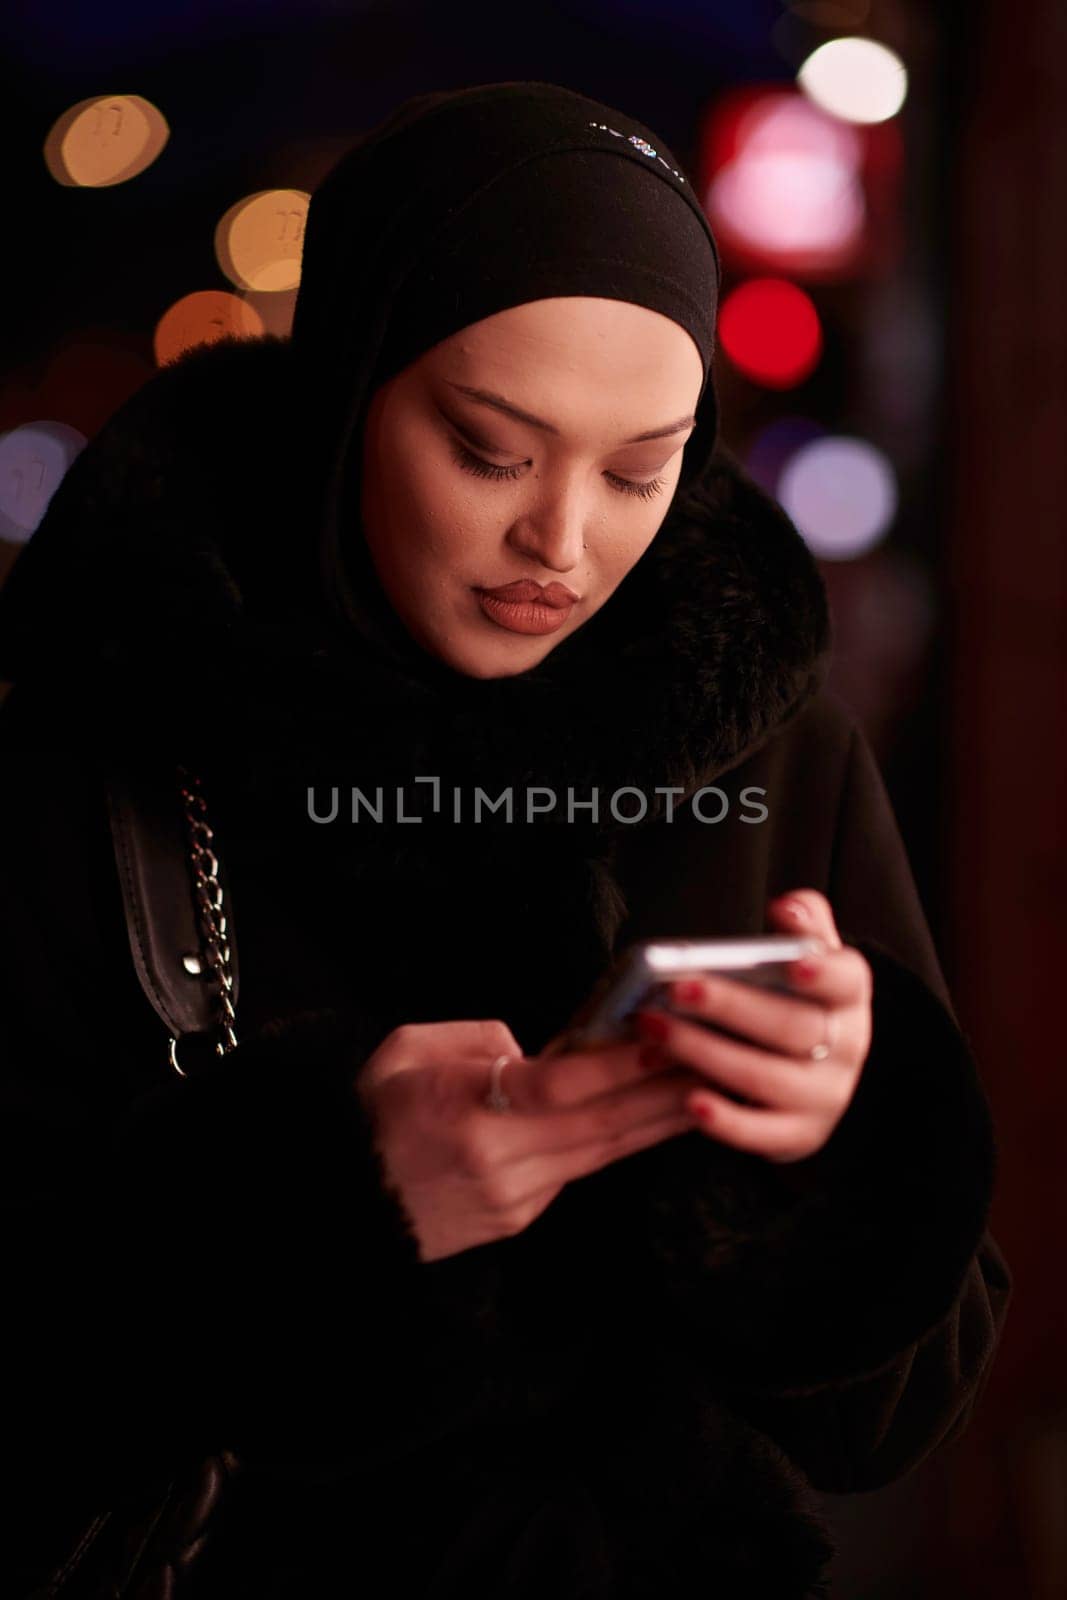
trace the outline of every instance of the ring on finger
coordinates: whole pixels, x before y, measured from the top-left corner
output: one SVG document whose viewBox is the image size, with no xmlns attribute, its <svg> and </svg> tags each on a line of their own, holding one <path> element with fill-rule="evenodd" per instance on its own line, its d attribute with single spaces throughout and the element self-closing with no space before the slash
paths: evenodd
<svg viewBox="0 0 1067 1600">
<path fill-rule="evenodd" d="M 487 1108 L 495 1112 L 502 1113 L 512 1109 L 513 1101 L 502 1086 L 502 1076 L 504 1068 L 512 1060 L 508 1054 L 502 1054 L 495 1058 L 490 1068 L 490 1086 L 482 1101 Z"/>
<path fill-rule="evenodd" d="M 831 1010 L 824 1008 L 825 1029 L 823 1040 L 812 1047 L 809 1052 L 809 1058 L 813 1061 L 821 1061 L 827 1058 L 834 1047 L 837 1023 L 836 1014 Z"/>
</svg>

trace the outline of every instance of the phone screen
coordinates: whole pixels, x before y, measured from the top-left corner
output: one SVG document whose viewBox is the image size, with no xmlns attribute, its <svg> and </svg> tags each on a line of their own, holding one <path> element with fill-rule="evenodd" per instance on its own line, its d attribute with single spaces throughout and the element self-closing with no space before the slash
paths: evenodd
<svg viewBox="0 0 1067 1600">
<path fill-rule="evenodd" d="M 631 946 L 605 974 L 559 1036 L 546 1049 L 544 1055 L 600 1046 L 633 1036 L 632 1019 L 635 1012 L 650 1006 L 685 1013 L 669 1000 L 669 984 L 679 978 L 717 972 L 731 979 L 790 993 L 786 964 L 823 948 L 820 940 L 777 936 L 717 940 L 647 940 Z"/>
</svg>

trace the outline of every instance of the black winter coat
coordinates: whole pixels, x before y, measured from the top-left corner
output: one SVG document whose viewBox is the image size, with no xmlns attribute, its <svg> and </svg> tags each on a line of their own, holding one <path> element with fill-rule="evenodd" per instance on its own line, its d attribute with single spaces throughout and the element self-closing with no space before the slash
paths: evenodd
<svg viewBox="0 0 1067 1600">
<path fill-rule="evenodd" d="M 182 1573 L 179 1596 L 288 1596 L 408 1592 L 432 1597 L 825 1595 L 833 1544 L 812 1490 L 857 1491 L 889 1483 L 964 1431 L 985 1383 L 1010 1294 L 1010 1274 L 987 1229 L 996 1155 L 987 1102 L 953 1011 L 881 778 L 860 730 L 824 684 L 829 636 L 821 581 L 797 532 L 724 450 L 711 488 L 666 527 L 601 613 L 524 678 L 473 682 L 417 661 L 369 609 L 365 636 L 341 639 L 289 581 L 300 516 L 298 420 L 285 411 L 287 346 L 272 339 L 196 351 L 149 382 L 75 461 L 0 600 L 0 675 L 15 681 L 0 717 L 0 970 L 8 1214 L 6 1279 L 16 1308 L 12 1445 L 21 1487 L 18 1583 L 93 1511 L 123 1502 L 212 1450 L 241 1462 L 201 1557 Z M 560 1028 L 613 953 L 640 936 L 760 933 L 769 897 L 806 885 L 829 896 L 843 940 L 861 948 L 874 971 L 874 1040 L 854 1098 L 826 1147 L 805 1161 L 776 1165 L 692 1131 L 575 1181 L 522 1233 L 425 1264 L 351 1084 L 373 1047 L 401 1022 L 501 1016 L 532 1055 Z M 228 866 L 240 956 L 239 1047 L 211 1071 L 182 1081 L 167 1065 L 165 1032 L 134 979 L 102 793 L 109 760 L 132 754 L 198 765 Z M 496 794 L 507 782 L 651 796 L 643 820 L 458 822 L 412 781 L 429 775 Z M 350 789 L 403 782 L 419 826 L 345 820 Z M 322 812 L 337 787 L 341 816 L 327 826 L 308 817 L 309 786 Z"/>
</svg>

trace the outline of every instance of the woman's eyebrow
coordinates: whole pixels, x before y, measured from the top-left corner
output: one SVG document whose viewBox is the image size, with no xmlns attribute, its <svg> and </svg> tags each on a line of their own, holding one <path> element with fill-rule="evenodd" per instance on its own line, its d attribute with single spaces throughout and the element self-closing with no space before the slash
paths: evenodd
<svg viewBox="0 0 1067 1600">
<path fill-rule="evenodd" d="M 517 420 L 557 436 L 560 430 L 550 423 L 521 409 L 497 394 L 483 389 L 471 387 L 445 380 L 454 389 L 480 404 L 503 413 Z M 695 416 L 687 416 L 668 425 L 641 433 L 623 442 L 636 443 L 668 436 L 694 425 L 696 420 Z"/>
</svg>

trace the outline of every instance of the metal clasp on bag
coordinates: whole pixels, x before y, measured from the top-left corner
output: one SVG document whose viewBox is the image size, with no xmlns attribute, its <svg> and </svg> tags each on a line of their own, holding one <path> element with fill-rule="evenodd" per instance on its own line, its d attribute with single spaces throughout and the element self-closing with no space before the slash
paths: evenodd
<svg viewBox="0 0 1067 1600">
<path fill-rule="evenodd" d="M 219 1024 L 224 1038 L 216 1041 L 214 1047 L 215 1053 L 219 1056 L 223 1056 L 236 1047 L 238 1042 L 233 1029 L 227 1024 Z M 179 1064 L 176 1053 L 180 1040 L 172 1035 L 168 1042 L 168 1056 L 170 1065 L 178 1075 L 186 1079 L 189 1075 Z"/>
</svg>

